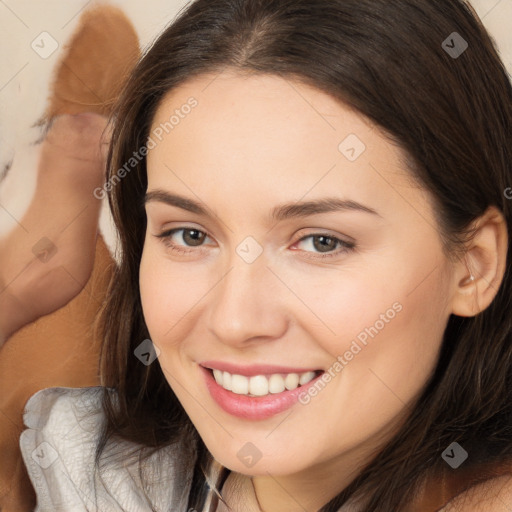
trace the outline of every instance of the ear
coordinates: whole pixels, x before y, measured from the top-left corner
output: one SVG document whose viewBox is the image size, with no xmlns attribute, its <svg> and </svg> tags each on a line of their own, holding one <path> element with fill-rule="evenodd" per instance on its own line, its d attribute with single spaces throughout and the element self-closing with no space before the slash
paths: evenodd
<svg viewBox="0 0 512 512">
<path fill-rule="evenodd" d="M 452 298 L 452 312 L 456 315 L 466 317 L 474 316 L 486 309 L 494 299 L 501 285 L 506 268 L 508 245 L 508 237 L 506 220 L 500 210 L 491 205 L 483 215 L 473 223 L 474 237 L 470 240 L 464 257 L 456 263 L 454 275 L 454 290 Z"/>
</svg>

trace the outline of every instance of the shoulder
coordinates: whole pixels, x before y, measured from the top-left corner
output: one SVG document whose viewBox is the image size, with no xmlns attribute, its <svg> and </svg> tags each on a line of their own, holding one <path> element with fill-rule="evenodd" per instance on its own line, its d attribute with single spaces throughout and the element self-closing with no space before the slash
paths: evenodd
<svg viewBox="0 0 512 512">
<path fill-rule="evenodd" d="M 512 470 L 510 473 L 495 477 L 481 483 L 473 486 L 461 493 L 454 498 L 438 512 L 509 512 L 512 508 Z"/>
<path fill-rule="evenodd" d="M 20 447 L 27 471 L 37 494 L 38 512 L 71 510 L 79 512 L 106 510 L 113 511 L 151 511 L 150 503 L 157 510 L 161 510 L 172 501 L 186 497 L 186 485 L 176 486 L 176 467 L 179 454 L 177 449 L 164 449 L 152 455 L 145 466 L 150 469 L 146 475 L 150 485 L 146 487 L 140 479 L 139 457 L 145 447 L 123 440 L 109 441 L 103 451 L 99 469 L 95 463 L 96 450 L 106 419 L 103 411 L 102 402 L 104 393 L 116 393 L 112 389 L 97 386 L 86 388 L 73 388 L 57 387 L 40 390 L 31 397 L 26 404 L 23 418 L 27 429 L 20 435 Z"/>
<path fill-rule="evenodd" d="M 84 388 L 53 387 L 40 390 L 30 397 L 25 406 L 23 418 L 25 425 L 30 429 L 41 431 L 51 426 L 51 431 L 56 434 L 71 433 L 66 432 L 70 426 L 82 425 L 84 431 L 93 430 L 100 425 L 103 420 L 103 416 L 101 402 L 104 392 L 108 392 L 107 388 L 97 386 Z M 87 424 L 82 423 L 87 420 L 89 429 L 86 428 Z"/>
<path fill-rule="evenodd" d="M 27 471 L 37 494 L 38 510 L 49 510 L 53 507 L 66 507 L 79 511 L 92 509 L 92 503 L 87 503 L 93 496 L 89 496 L 93 483 L 90 473 L 93 465 L 96 445 L 103 419 L 101 400 L 103 389 L 99 387 L 74 389 L 61 387 L 43 389 L 32 395 L 26 403 L 23 418 L 26 428 L 20 436 L 20 448 Z"/>
</svg>

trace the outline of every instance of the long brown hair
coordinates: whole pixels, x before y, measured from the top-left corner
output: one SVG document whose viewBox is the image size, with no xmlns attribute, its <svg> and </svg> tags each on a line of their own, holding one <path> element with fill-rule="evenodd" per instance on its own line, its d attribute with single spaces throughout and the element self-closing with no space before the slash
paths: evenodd
<svg viewBox="0 0 512 512">
<path fill-rule="evenodd" d="M 155 449 L 186 442 L 196 446 L 197 459 L 183 462 L 193 476 L 188 506 L 200 511 L 204 506 L 208 489 L 204 474 L 214 462 L 156 363 L 145 367 L 132 353 L 149 334 L 142 313 L 139 289 L 139 267 L 147 224 L 142 201 L 147 187 L 146 162 L 144 157 L 122 179 L 112 182 L 116 172 L 147 142 L 153 117 L 165 93 L 193 77 L 226 69 L 269 74 L 294 79 L 313 86 L 348 104 L 381 127 L 390 141 L 406 151 L 411 176 L 427 190 L 435 201 L 438 227 L 447 255 L 452 257 L 463 252 L 472 222 L 493 204 L 503 212 L 512 239 L 512 201 L 506 199 L 505 190 L 512 185 L 512 90 L 509 77 L 489 36 L 469 5 L 459 0 L 196 0 L 187 6 L 154 43 L 137 65 L 119 101 L 108 161 L 109 203 L 119 235 L 120 259 L 102 316 L 104 343 L 101 359 L 102 383 L 116 390 L 117 402 L 105 393 L 107 424 L 96 458 L 112 435 Z M 487 309 L 470 319 L 451 315 L 446 327 L 438 362 L 403 427 L 355 479 L 321 510 L 327 512 L 338 510 L 351 496 L 366 496 L 365 512 L 405 510 L 425 477 L 440 474 L 446 465 L 440 454 L 454 441 L 471 453 L 465 467 L 508 460 L 512 457 L 512 294 L 511 251 L 508 247 L 506 273 L 494 301 Z M 456 32 L 468 45 L 466 50 L 457 56 L 442 43 Z M 217 475 L 221 484 L 229 472 L 225 468 Z"/>
</svg>

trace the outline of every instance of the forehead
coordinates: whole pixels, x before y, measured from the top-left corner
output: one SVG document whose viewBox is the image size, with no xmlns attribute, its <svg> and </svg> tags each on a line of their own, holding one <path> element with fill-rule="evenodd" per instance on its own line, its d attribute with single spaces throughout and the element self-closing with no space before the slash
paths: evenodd
<svg viewBox="0 0 512 512">
<path fill-rule="evenodd" d="M 157 145 L 148 154 L 148 188 L 177 188 L 184 192 L 196 191 L 210 195 L 213 182 L 227 194 L 243 190 L 275 197 L 276 201 L 335 191 L 350 194 L 354 200 L 373 201 L 375 206 L 383 202 L 397 202 L 396 187 L 418 188 L 412 181 L 401 149 L 391 144 L 382 131 L 365 117 L 338 100 L 314 87 L 286 78 L 269 75 L 223 72 L 195 77 L 172 90 L 162 100 L 154 117 L 150 135 Z M 280 194 L 284 188 L 287 196 Z"/>
<path fill-rule="evenodd" d="M 196 132 L 203 126 L 208 135 L 204 142 L 220 137 L 230 136 L 233 143 L 240 139 L 247 147 L 249 141 L 266 142 L 267 148 L 272 144 L 283 146 L 296 135 L 313 144 L 322 140 L 336 149 L 344 132 L 354 134 L 367 140 L 369 144 L 376 145 L 380 137 L 378 128 L 366 118 L 345 104 L 316 88 L 292 79 L 267 74 L 241 73 L 234 71 L 224 71 L 217 74 L 207 74 L 192 78 L 166 94 L 160 103 L 153 121 L 153 129 L 166 124 L 174 117 L 167 131 L 177 136 L 189 125 L 193 125 Z M 186 106 L 192 99 L 198 104 L 192 110 Z M 277 140 L 273 139 L 277 132 L 281 137 Z M 381 140 L 381 147 L 386 146 L 385 141 Z M 178 125 L 186 126 L 179 129 Z"/>
</svg>

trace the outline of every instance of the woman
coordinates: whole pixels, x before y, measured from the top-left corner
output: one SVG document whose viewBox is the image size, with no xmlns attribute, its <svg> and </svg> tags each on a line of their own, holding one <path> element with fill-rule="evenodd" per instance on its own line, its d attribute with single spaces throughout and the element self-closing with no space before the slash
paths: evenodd
<svg viewBox="0 0 512 512">
<path fill-rule="evenodd" d="M 318 0 L 314 1 L 197 0 L 162 34 L 135 69 L 118 105 L 108 161 L 109 176 L 95 196 L 107 194 L 120 239 L 120 262 L 103 314 L 104 344 L 101 363 L 102 382 L 109 390 L 44 389 L 28 402 L 21 448 L 41 503 L 58 503 L 56 495 L 78 510 L 247 510 L 394 511 L 423 510 L 417 500 L 427 482 L 445 475 L 464 476 L 462 489 L 504 471 L 511 459 L 511 283 L 509 242 L 512 214 L 506 191 L 511 182 L 512 87 L 491 40 L 467 4 L 457 1 Z"/>
</svg>

